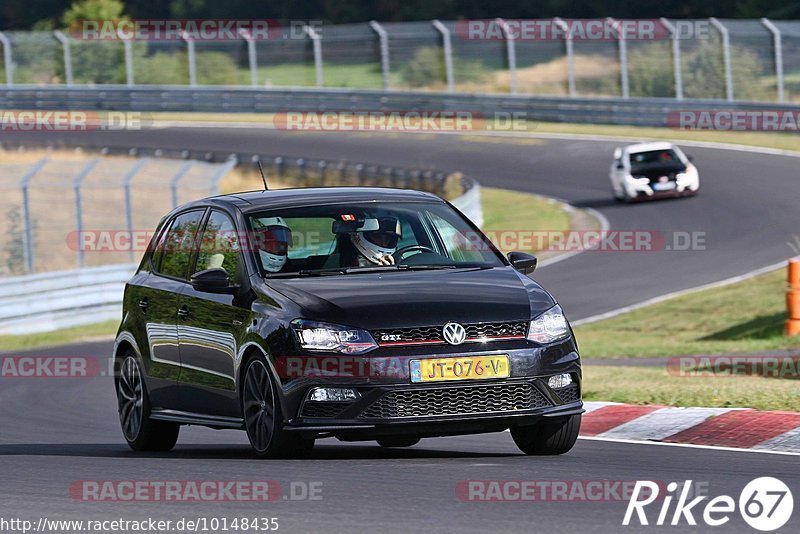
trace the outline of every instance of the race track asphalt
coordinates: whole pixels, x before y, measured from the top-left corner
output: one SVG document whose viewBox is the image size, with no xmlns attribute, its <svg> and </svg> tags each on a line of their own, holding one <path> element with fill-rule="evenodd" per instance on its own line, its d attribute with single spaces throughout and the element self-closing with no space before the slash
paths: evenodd
<svg viewBox="0 0 800 534">
<path fill-rule="evenodd" d="M 0 500 L 3 517 L 66 519 L 241 517 L 278 517 L 284 532 L 512 532 L 643 532 L 655 527 L 620 527 L 627 501 L 616 499 L 586 502 L 463 502 L 455 491 L 460 480 L 611 481 L 652 480 L 667 483 L 693 479 L 710 496 L 729 494 L 736 499 L 747 481 L 762 476 L 777 476 L 800 498 L 800 473 L 796 456 L 582 440 L 569 454 L 549 459 L 521 456 L 508 433 L 424 440 L 411 449 L 381 449 L 373 443 L 345 444 L 329 440 L 319 441 L 311 458 L 303 461 L 258 461 L 249 451 L 244 433 L 185 427 L 175 451 L 165 454 L 134 454 L 125 445 L 117 424 L 115 397 L 110 377 L 46 379 L 0 378 Z M 540 193 L 600 211 L 614 230 L 652 230 L 668 235 L 677 231 L 706 233 L 706 250 L 637 252 L 588 252 L 538 270 L 534 277 L 554 293 L 572 320 L 586 317 L 674 291 L 734 276 L 777 262 L 793 254 L 787 243 L 800 233 L 798 222 L 798 158 L 706 148 L 689 148 L 702 175 L 702 193 L 695 198 L 620 206 L 611 200 L 606 174 L 615 142 L 588 140 L 543 140 L 520 142 L 437 136 L 287 133 L 260 129 L 175 128 L 141 132 L 85 132 L 87 143 L 261 152 L 401 166 L 463 171 L 486 185 Z M 286 494 L 291 483 L 322 482 L 322 500 L 279 499 L 271 503 L 219 502 L 198 504 L 163 502 L 83 502 L 70 496 L 69 487 L 82 480 L 255 480 L 277 480 Z M 108 358 L 111 346 L 107 340 L 32 351 L 27 354 Z M 754 532 L 737 513 L 718 532 Z M 684 521 L 675 531 L 702 532 L 714 530 L 705 526 L 688 527 Z M 34 133 L 38 140 L 62 135 Z M 797 512 L 787 528 L 797 529 Z"/>
</svg>

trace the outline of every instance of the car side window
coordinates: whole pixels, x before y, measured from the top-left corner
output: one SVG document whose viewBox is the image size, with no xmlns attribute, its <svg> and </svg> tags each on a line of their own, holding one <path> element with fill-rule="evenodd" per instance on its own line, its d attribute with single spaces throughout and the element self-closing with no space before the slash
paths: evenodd
<svg viewBox="0 0 800 534">
<path fill-rule="evenodd" d="M 231 282 L 234 282 L 240 262 L 240 248 L 238 236 L 233 222 L 226 214 L 216 211 L 212 211 L 203 231 L 200 241 L 200 247 L 194 271 L 198 272 L 213 268 L 221 268 L 228 272 Z"/>
<path fill-rule="evenodd" d="M 205 210 L 195 210 L 180 215 L 176 217 L 161 243 L 159 243 L 156 254 L 161 256 L 158 264 L 154 263 L 156 272 L 163 275 L 186 280 L 189 266 L 193 251 L 196 249 L 196 237 Z M 163 251 L 158 253 L 162 247 Z"/>
</svg>

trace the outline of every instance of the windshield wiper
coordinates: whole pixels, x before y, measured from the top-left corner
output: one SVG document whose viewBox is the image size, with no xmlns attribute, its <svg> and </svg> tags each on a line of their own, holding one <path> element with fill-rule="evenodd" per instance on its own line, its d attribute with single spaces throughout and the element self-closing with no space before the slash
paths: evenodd
<svg viewBox="0 0 800 534">
<path fill-rule="evenodd" d="M 422 264 L 418 265 L 410 264 L 400 264 L 398 265 L 392 265 L 361 267 L 348 267 L 304 270 L 282 273 L 277 273 L 269 275 L 265 278 L 288 278 L 322 276 L 341 275 L 365 273 L 374 273 L 398 271 L 437 270 L 444 270 L 464 268 L 465 269 L 482 269 L 491 268 L 491 265 L 481 264 L 467 264 L 463 265 L 449 264 Z"/>
</svg>

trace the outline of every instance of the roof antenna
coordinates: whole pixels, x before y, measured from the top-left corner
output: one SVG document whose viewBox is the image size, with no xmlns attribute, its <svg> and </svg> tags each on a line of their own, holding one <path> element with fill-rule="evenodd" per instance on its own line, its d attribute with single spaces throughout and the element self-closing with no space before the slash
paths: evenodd
<svg viewBox="0 0 800 534">
<path fill-rule="evenodd" d="M 258 158 L 257 162 L 258 168 L 260 172 L 262 179 L 264 187 L 264 190 L 267 191 L 269 190 L 261 161 Z"/>
</svg>

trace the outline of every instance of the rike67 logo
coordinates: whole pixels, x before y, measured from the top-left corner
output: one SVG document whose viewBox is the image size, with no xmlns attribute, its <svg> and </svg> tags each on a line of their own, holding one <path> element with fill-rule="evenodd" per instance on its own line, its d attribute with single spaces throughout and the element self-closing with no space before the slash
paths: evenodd
<svg viewBox="0 0 800 534">
<path fill-rule="evenodd" d="M 659 494 L 664 487 L 652 481 L 637 481 L 622 523 L 624 526 L 635 525 L 697 525 L 699 519 L 709 526 L 714 527 L 726 524 L 737 511 L 748 525 L 759 531 L 773 531 L 785 525 L 793 515 L 793 498 L 790 488 L 780 480 L 772 477 L 761 477 L 751 481 L 744 487 L 737 500 L 727 495 L 721 495 L 710 499 L 706 496 L 692 496 L 692 480 L 686 480 L 681 488 L 675 481 L 667 484 L 665 494 Z M 657 502 L 661 505 L 656 505 L 646 510 L 648 506 Z"/>
</svg>

